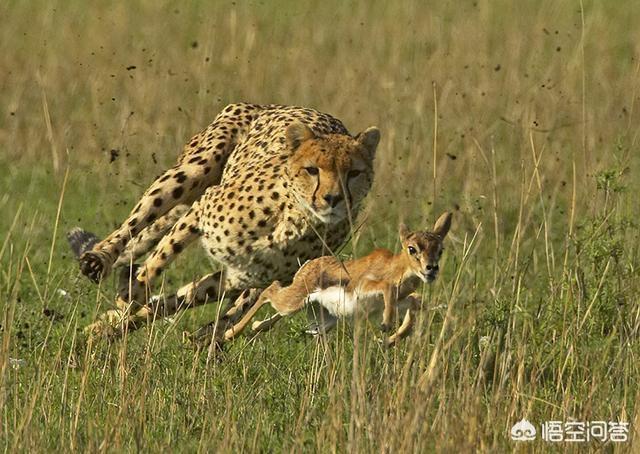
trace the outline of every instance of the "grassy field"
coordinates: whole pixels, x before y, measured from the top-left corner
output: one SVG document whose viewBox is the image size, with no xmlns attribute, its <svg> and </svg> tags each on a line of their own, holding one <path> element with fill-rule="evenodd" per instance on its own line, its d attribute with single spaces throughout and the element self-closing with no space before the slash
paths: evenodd
<svg viewBox="0 0 640 454">
<path fill-rule="evenodd" d="M 79 451 L 376 452 L 597 450 L 638 452 L 640 389 L 640 277 L 639 204 L 640 177 L 640 2 L 557 1 L 361 2 L 143 2 L 15 1 L 0 2 L 0 309 L 0 445 L 5 452 Z M 378 345 L 376 324 L 345 325 L 319 341 L 302 335 L 303 315 L 261 336 L 240 338 L 219 355 L 199 353 L 183 343 L 181 334 L 213 319 L 218 307 L 211 305 L 129 335 L 123 342 L 86 346 L 80 330 L 113 301 L 116 284 L 110 279 L 98 289 L 81 276 L 64 240 L 65 232 L 77 224 L 105 236 L 121 221 L 152 179 L 173 163 L 183 143 L 208 124 L 222 107 L 236 101 L 306 105 L 338 116 L 353 133 L 376 124 L 383 134 L 376 161 L 376 180 L 363 214 L 364 226 L 347 251 L 360 256 L 375 246 L 398 248 L 397 227 L 401 218 L 415 227 L 429 225 L 443 209 L 455 211 L 439 280 L 424 290 L 425 307 L 413 337 L 389 351 Z M 539 426 L 546 421 L 628 421 L 629 443 L 511 442 L 509 428 L 523 417 Z M 172 289 L 215 268 L 197 247 L 190 248 L 165 276 L 162 288 Z"/>
</svg>

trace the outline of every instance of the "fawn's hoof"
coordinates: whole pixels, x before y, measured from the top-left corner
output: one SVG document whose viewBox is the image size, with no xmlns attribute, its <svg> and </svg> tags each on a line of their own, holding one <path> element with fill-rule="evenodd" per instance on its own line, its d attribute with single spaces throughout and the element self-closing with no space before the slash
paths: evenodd
<svg viewBox="0 0 640 454">
<path fill-rule="evenodd" d="M 380 338 L 376 337 L 375 340 L 378 344 L 385 348 L 391 348 L 395 347 L 398 343 L 398 338 L 395 336 L 387 336 Z"/>
<path fill-rule="evenodd" d="M 324 333 L 321 329 L 320 325 L 317 323 L 311 323 L 304 329 L 304 333 L 315 337 L 322 335 Z"/>
<path fill-rule="evenodd" d="M 87 251 L 81 255 L 79 259 L 81 272 L 93 282 L 98 283 L 108 275 L 109 267 L 106 261 L 106 257 L 102 254 L 92 251 Z"/>
</svg>

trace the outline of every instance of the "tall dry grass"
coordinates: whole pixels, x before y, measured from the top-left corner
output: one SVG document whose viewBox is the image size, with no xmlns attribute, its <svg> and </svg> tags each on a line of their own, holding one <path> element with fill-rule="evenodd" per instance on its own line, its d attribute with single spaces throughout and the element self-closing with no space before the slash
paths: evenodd
<svg viewBox="0 0 640 454">
<path fill-rule="evenodd" d="M 638 392 L 638 215 L 639 33 L 640 5 L 599 2 L 359 2 L 193 3 L 9 2 L 0 4 L 0 162 L 3 170 L 0 185 L 0 302 L 3 312 L 0 358 L 0 438 L 6 451 L 80 450 L 85 451 L 369 451 L 512 450 L 508 429 L 518 420 L 623 420 L 632 423 L 631 442 L 624 444 L 530 444 L 533 450 L 634 449 Z M 86 346 L 77 331 L 112 300 L 111 283 L 97 290 L 81 280 L 64 246 L 63 232 L 78 223 L 104 234 L 120 221 L 152 178 L 172 163 L 183 142 L 208 123 L 226 103 L 240 101 L 308 105 L 339 116 L 353 132 L 376 124 L 384 134 L 376 162 L 376 180 L 363 217 L 366 223 L 349 250 L 359 256 L 375 246 L 397 247 L 396 230 L 400 218 L 418 227 L 445 209 L 453 209 L 455 222 L 439 281 L 424 291 L 425 307 L 415 334 L 397 349 L 385 350 L 375 341 L 376 328 L 362 321 L 318 341 L 301 337 L 302 318 L 256 338 L 239 339 L 222 355 L 197 354 L 181 345 L 181 332 L 211 319 L 216 308 L 205 308 L 137 333 L 119 344 Z M 169 272 L 164 284 L 169 289 L 208 271 L 211 265 L 194 249 Z"/>
</svg>

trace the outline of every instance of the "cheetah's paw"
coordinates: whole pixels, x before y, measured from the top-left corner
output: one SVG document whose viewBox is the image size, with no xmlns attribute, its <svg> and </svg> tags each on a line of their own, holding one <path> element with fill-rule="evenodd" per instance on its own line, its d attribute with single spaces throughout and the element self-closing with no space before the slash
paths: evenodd
<svg viewBox="0 0 640 454">
<path fill-rule="evenodd" d="M 99 320 L 85 327 L 83 330 L 84 335 L 88 338 L 100 338 L 110 340 L 114 340 L 121 337 L 122 333 L 120 329 L 116 328 L 111 324 L 103 320 Z"/>
<path fill-rule="evenodd" d="M 105 254 L 93 251 L 87 251 L 81 255 L 79 259 L 81 272 L 95 283 L 98 283 L 106 277 L 110 270 L 110 265 Z"/>
</svg>

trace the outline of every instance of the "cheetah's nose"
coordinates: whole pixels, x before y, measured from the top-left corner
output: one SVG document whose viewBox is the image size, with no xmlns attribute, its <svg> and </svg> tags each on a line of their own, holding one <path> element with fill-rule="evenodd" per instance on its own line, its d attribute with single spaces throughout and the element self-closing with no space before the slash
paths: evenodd
<svg viewBox="0 0 640 454">
<path fill-rule="evenodd" d="M 342 194 L 332 195 L 328 194 L 323 197 L 325 201 L 329 204 L 331 208 L 334 208 L 343 198 Z"/>
</svg>

